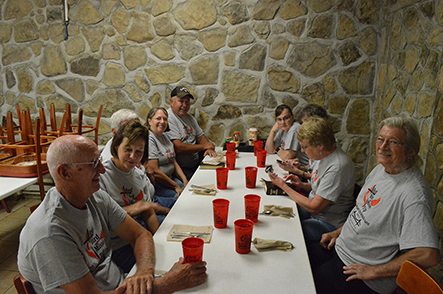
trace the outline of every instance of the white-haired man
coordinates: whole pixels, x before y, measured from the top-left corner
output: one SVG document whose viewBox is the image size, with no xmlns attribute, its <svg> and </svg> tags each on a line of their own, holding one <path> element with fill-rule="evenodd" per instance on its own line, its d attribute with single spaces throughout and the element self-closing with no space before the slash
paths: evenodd
<svg viewBox="0 0 443 294">
<path fill-rule="evenodd" d="M 106 171 L 100 160 L 100 154 L 96 144 L 87 138 L 75 134 L 57 138 L 51 145 L 47 153 L 47 164 L 56 185 L 48 191 L 44 200 L 29 218 L 21 233 L 18 255 L 18 268 L 23 277 L 31 283 L 36 293 L 101 293 L 106 290 L 110 293 L 170 293 L 203 283 L 206 278 L 206 263 L 185 264 L 181 258 L 164 277 L 154 279 L 154 265 L 155 259 L 154 246 L 151 234 L 128 215 L 107 193 L 100 189 L 99 175 Z M 112 251 L 110 247 L 110 230 L 133 246 L 137 264 L 137 271 L 133 277 L 125 279 L 124 274 L 111 259 Z"/>
<path fill-rule="evenodd" d="M 136 120 L 140 121 L 140 119 L 137 113 L 132 110 L 126 109 L 121 109 L 112 114 L 112 115 L 110 119 L 111 123 L 111 131 L 113 135 L 114 136 L 122 125 L 132 120 Z M 112 158 L 111 149 L 113 138 L 111 138 L 107 143 L 101 153 L 102 159 L 104 161 L 108 160 L 108 159 Z"/>
</svg>

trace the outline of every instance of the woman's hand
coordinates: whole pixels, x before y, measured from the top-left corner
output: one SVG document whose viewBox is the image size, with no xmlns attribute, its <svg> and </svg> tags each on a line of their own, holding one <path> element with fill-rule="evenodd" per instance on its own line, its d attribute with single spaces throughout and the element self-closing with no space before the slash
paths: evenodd
<svg viewBox="0 0 443 294">
<path fill-rule="evenodd" d="M 139 214 L 152 208 L 156 205 L 155 204 L 151 202 L 141 201 L 139 201 L 135 203 L 125 207 L 124 208 L 128 213 L 130 216 L 134 216 Z"/>
<path fill-rule="evenodd" d="M 284 176 L 283 178 L 285 182 L 287 181 L 291 181 L 291 184 L 295 186 L 297 186 L 301 184 L 302 183 L 298 176 L 291 174 Z"/>
<path fill-rule="evenodd" d="M 174 190 L 175 190 L 177 194 L 177 198 L 180 196 L 183 191 L 183 190 L 180 186 L 176 186 Z"/>
<path fill-rule="evenodd" d="M 269 173 L 269 177 L 272 183 L 277 186 L 281 188 L 285 185 L 286 185 L 285 181 L 281 178 L 275 173 Z"/>
<path fill-rule="evenodd" d="M 293 158 L 295 159 L 290 159 L 285 161 L 285 163 L 291 166 L 296 168 L 300 168 L 301 165 L 298 158 Z"/>
<path fill-rule="evenodd" d="M 275 135 L 277 133 L 280 128 L 279 127 L 278 122 L 276 122 L 273 126 L 271 130 L 271 133 L 272 131 Z"/>
</svg>

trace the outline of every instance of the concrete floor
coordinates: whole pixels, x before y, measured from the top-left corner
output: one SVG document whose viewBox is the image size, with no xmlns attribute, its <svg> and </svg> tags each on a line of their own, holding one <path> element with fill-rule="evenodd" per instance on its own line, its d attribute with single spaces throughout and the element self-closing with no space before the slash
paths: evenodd
<svg viewBox="0 0 443 294">
<path fill-rule="evenodd" d="M 26 196 L 21 195 L 20 197 L 12 196 L 6 199 L 7 204 L 11 211 L 11 213 L 7 213 L 0 203 L 0 294 L 8 294 L 17 293 L 13 285 L 13 278 L 18 274 L 17 263 L 17 254 L 20 232 L 30 214 L 30 207 L 41 202 L 38 196 Z"/>
</svg>

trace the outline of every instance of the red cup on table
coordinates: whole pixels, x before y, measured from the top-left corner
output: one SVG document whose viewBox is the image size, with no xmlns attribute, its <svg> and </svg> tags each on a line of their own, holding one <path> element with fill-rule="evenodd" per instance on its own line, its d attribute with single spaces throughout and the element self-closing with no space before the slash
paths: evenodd
<svg viewBox="0 0 443 294">
<path fill-rule="evenodd" d="M 226 145 L 226 151 L 229 152 L 235 152 L 235 150 L 236 144 L 233 142 L 227 142 Z"/>
<path fill-rule="evenodd" d="M 260 150 L 258 151 L 257 152 L 257 166 L 260 167 L 265 167 L 266 163 L 267 150 Z"/>
<path fill-rule="evenodd" d="M 191 238 L 187 238 L 182 241 L 182 246 L 184 258 L 184 263 L 188 263 L 201 262 L 202 260 L 203 250 L 204 240 L 200 239 L 201 238 L 189 237 Z"/>
<path fill-rule="evenodd" d="M 245 218 L 250 220 L 256 223 L 258 220 L 259 209 L 261 197 L 258 195 L 253 194 L 249 194 L 244 196 L 245 202 Z"/>
<path fill-rule="evenodd" d="M 257 140 L 258 141 L 254 141 L 254 156 L 257 156 L 257 151 L 262 150 L 263 150 L 263 141 Z"/>
<path fill-rule="evenodd" d="M 246 254 L 250 252 L 252 233 L 254 224 L 251 220 L 245 219 L 239 219 L 234 222 L 235 230 L 235 243 L 236 247 L 235 249 L 237 253 L 242 254 Z"/>
<path fill-rule="evenodd" d="M 227 189 L 228 170 L 228 168 L 222 167 L 216 169 L 216 175 L 217 185 L 217 189 L 221 189 L 222 190 Z"/>
<path fill-rule="evenodd" d="M 234 170 L 235 168 L 235 164 L 237 153 L 235 152 L 226 152 L 226 165 L 229 170 Z"/>
<path fill-rule="evenodd" d="M 213 205 L 213 207 L 214 227 L 219 229 L 226 228 L 227 226 L 227 220 L 229 208 L 229 204 L 230 204 L 229 200 L 225 199 L 216 199 L 212 201 Z"/>
<path fill-rule="evenodd" d="M 257 171 L 258 171 L 257 167 L 246 167 L 245 170 L 245 176 L 246 188 L 255 188 L 256 186 Z"/>
</svg>

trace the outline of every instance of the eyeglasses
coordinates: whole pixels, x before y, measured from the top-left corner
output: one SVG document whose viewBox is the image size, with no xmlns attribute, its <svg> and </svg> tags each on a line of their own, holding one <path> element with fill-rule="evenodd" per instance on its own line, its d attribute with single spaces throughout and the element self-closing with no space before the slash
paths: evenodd
<svg viewBox="0 0 443 294">
<path fill-rule="evenodd" d="M 278 123 L 279 122 L 285 121 L 285 122 L 289 120 L 291 117 L 292 116 L 286 116 L 282 118 L 278 118 L 276 119 Z"/>
<path fill-rule="evenodd" d="M 306 150 L 307 148 L 311 146 L 312 145 L 304 145 L 306 146 L 301 146 L 302 151 L 303 150 Z"/>
<path fill-rule="evenodd" d="M 386 141 L 386 145 L 390 148 L 395 148 L 400 146 L 405 144 L 403 143 L 401 143 L 394 139 L 390 139 L 386 140 L 381 137 L 378 137 L 376 140 L 376 144 L 380 146 L 382 146 Z"/>
<path fill-rule="evenodd" d="M 63 165 L 88 165 L 90 164 L 95 169 L 98 167 L 102 160 L 102 157 L 101 156 L 94 159 L 94 160 L 90 162 L 80 163 L 66 163 Z"/>
</svg>

